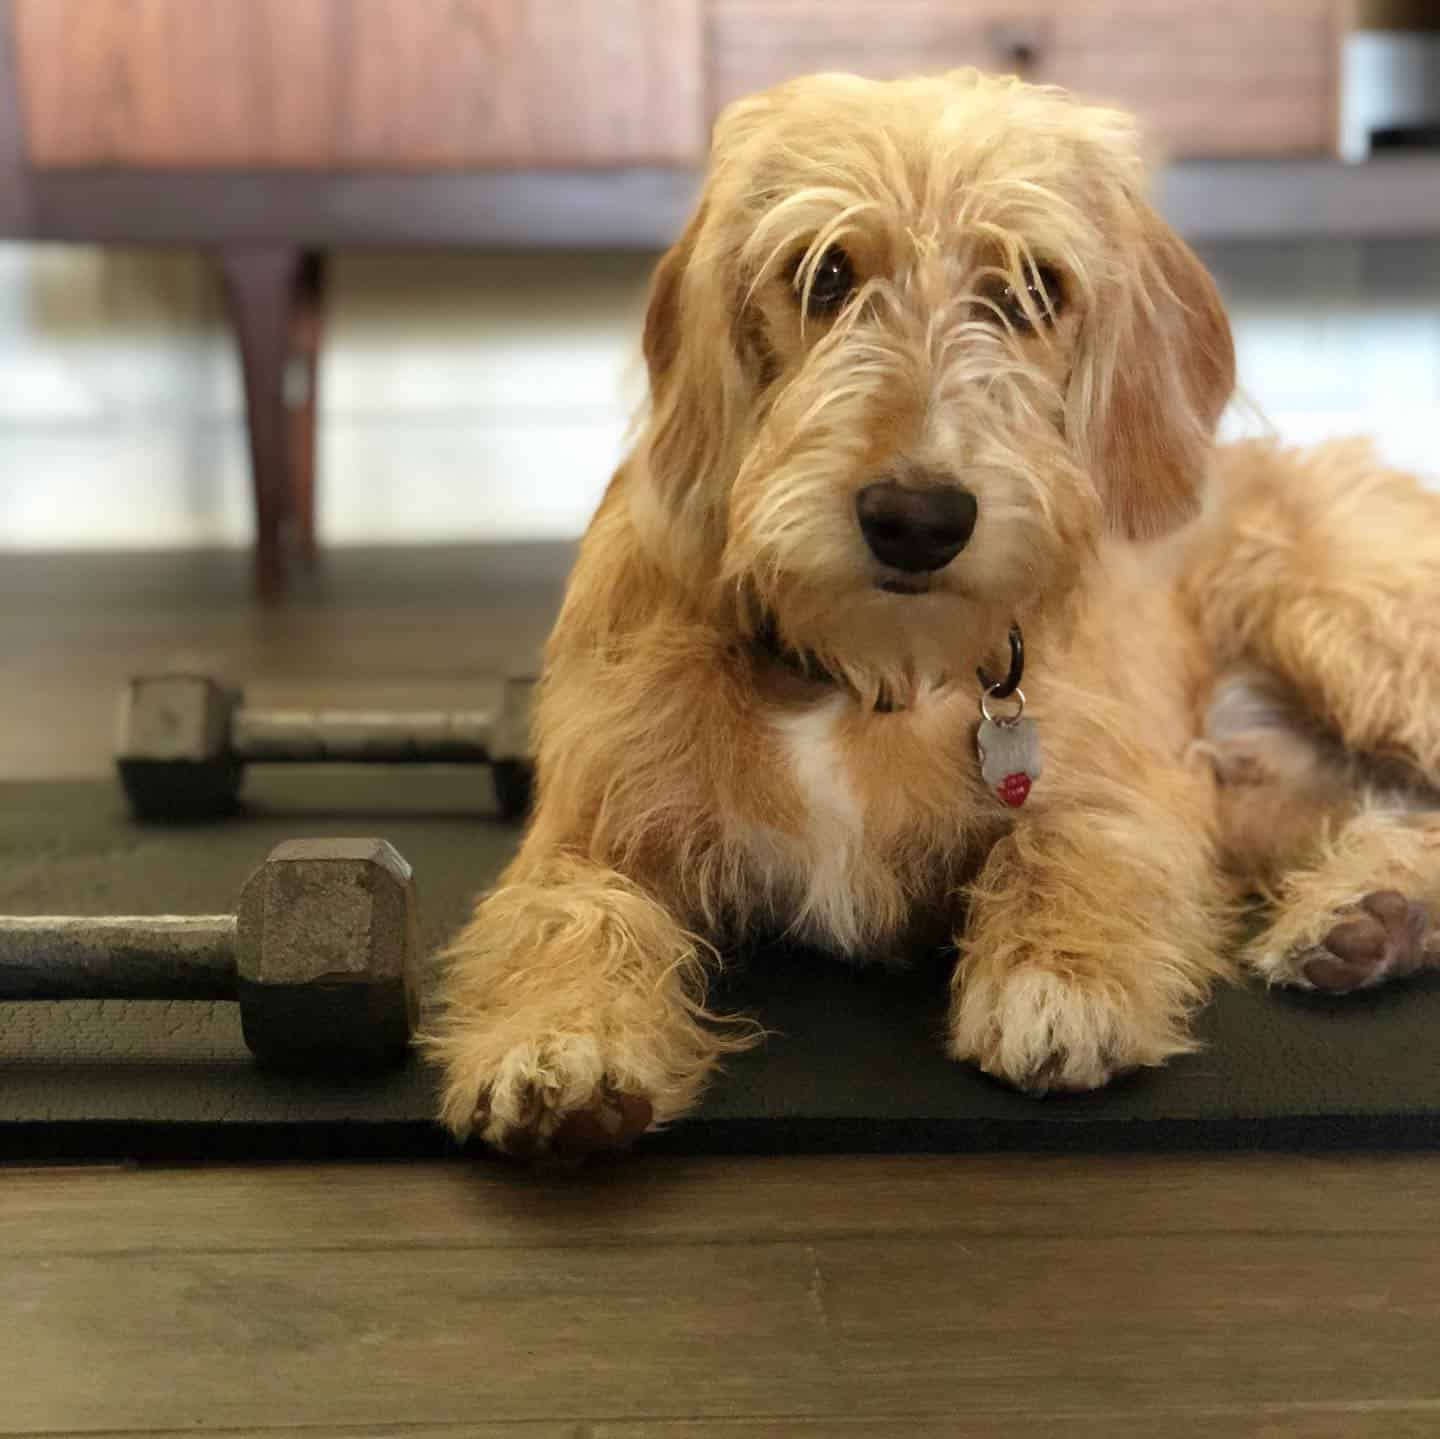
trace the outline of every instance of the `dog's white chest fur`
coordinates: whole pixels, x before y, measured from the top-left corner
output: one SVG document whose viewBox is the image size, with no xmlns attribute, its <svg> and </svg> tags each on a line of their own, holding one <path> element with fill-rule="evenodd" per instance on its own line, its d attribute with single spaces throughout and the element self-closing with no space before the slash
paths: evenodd
<svg viewBox="0 0 1440 1439">
<path fill-rule="evenodd" d="M 770 871 L 771 891 L 791 896 L 799 911 L 794 916 L 796 930 L 812 941 L 843 952 L 858 953 L 864 936 L 856 870 L 864 839 L 864 817 L 861 803 L 846 769 L 835 731 L 851 700 L 838 693 L 801 712 L 782 715 L 775 722 L 785 766 L 802 801 L 805 814 L 804 831 L 799 841 L 772 833 L 766 834 L 764 863 Z"/>
</svg>

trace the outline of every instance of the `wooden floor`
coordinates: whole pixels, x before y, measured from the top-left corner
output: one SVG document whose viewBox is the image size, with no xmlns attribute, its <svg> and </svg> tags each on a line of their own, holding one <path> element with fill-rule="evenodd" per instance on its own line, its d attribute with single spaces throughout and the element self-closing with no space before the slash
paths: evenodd
<svg viewBox="0 0 1440 1439">
<path fill-rule="evenodd" d="M 1155 1439 L 1163 1436 L 1416 1436 L 1440 1434 L 1440 1260 L 1435 1239 L 1440 1173 L 1429 1159 L 843 1158 L 635 1161 L 578 1180 L 542 1179 L 488 1165 L 116 1172 L 35 1172 L 0 1176 L 0 1311 L 7 1319 L 0 1355 L 0 1433 L 365 1435 L 578 1436 L 962 1435 Z"/>
<path fill-rule="evenodd" d="M 187 555 L 0 555 L 0 778 L 84 777 L 109 773 L 118 699 L 128 675 L 196 669 L 244 685 L 251 701 L 268 704 L 424 707 L 475 705 L 475 691 L 508 670 L 531 668 L 555 610 L 573 550 L 564 544 L 446 549 L 337 551 L 286 603 L 262 606 L 251 601 L 249 557 L 224 550 Z"/>
<path fill-rule="evenodd" d="M 1015 1157 L 632 1160 L 574 1177 L 536 1176 L 495 1163 L 162 1170 L 0 1169 L 0 1434 L 453 1439 L 745 1439 L 768 1436 L 1180 1439 L 1235 1435 L 1269 1439 L 1407 1439 L 1440 1435 L 1440 1159 L 1430 1156 Z M 234 560 L 0 560 L 0 772 L 28 777 L 103 772 L 116 685 L 130 668 L 219 660 L 265 693 L 442 702 L 521 655 L 558 570 L 556 555 L 342 556 L 324 584 L 276 611 L 252 608 Z"/>
</svg>

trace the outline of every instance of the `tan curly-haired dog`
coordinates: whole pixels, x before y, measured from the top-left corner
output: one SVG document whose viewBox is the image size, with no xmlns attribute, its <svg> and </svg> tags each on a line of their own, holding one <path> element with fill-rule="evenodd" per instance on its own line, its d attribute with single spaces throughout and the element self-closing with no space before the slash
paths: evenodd
<svg viewBox="0 0 1440 1439">
<path fill-rule="evenodd" d="M 444 1067 L 444 1121 L 512 1151 L 620 1144 L 692 1106 L 720 1056 L 752 1036 L 707 1014 L 704 981 L 709 947 L 741 932 L 785 931 L 845 956 L 893 959 L 935 934 L 958 952 L 947 1027 L 950 1053 L 1028 1090 L 1084 1089 L 1189 1048 L 1187 1016 L 1221 974 L 1235 887 L 1272 886 L 1274 920 L 1249 957 L 1270 980 L 1336 989 L 1364 986 L 1434 958 L 1423 901 L 1440 900 L 1440 821 L 1423 816 L 1425 778 L 1440 778 L 1440 500 L 1350 446 L 1299 457 L 1256 444 L 1216 450 L 1213 431 L 1233 387 L 1232 339 L 1211 279 L 1145 202 L 1139 149 L 1128 119 L 1039 88 L 965 72 L 887 84 L 831 75 L 794 81 L 724 112 L 699 208 L 656 272 L 643 339 L 652 395 L 642 430 L 588 530 L 551 643 L 536 721 L 538 804 L 518 856 L 453 946 L 430 1051 Z M 1023 697 L 1003 698 L 1011 626 L 1024 636 Z M 980 725 L 983 665 L 994 718 Z"/>
</svg>

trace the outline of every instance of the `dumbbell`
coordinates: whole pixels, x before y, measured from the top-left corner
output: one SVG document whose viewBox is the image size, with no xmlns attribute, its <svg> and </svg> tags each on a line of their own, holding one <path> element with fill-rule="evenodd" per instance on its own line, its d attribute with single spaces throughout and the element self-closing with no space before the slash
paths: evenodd
<svg viewBox="0 0 1440 1439">
<path fill-rule="evenodd" d="M 235 807 L 246 763 L 421 763 L 490 764 L 500 811 L 509 820 L 522 816 L 529 805 L 531 772 L 528 755 L 529 709 L 534 680 L 507 679 L 498 710 L 394 712 L 265 710 L 245 707 L 242 693 L 202 674 L 177 673 L 134 678 L 122 698 L 116 760 L 119 777 L 135 814 L 142 819 L 189 819 L 224 815 Z"/>
<path fill-rule="evenodd" d="M 236 915 L 201 916 L 0 917 L 0 1001 L 99 999 L 160 1000 L 239 1000 L 245 1042 L 259 1060 L 283 1068 L 373 1068 L 401 1061 L 408 1050 L 418 1010 L 419 951 L 415 888 L 409 864 L 383 839 L 294 840 L 277 846 L 243 886 Z"/>
</svg>

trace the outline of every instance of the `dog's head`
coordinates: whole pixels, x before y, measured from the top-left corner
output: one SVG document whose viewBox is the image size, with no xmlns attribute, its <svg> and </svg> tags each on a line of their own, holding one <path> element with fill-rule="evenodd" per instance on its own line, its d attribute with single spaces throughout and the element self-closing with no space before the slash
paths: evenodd
<svg viewBox="0 0 1440 1439">
<path fill-rule="evenodd" d="M 692 219 L 655 274 L 643 339 L 652 396 L 632 499 L 640 526 L 686 581 L 720 585 L 748 615 L 766 614 L 787 641 L 851 672 L 887 671 L 891 682 L 931 670 L 966 629 L 1001 636 L 1011 614 L 1067 593 L 1105 528 L 1138 538 L 1162 533 L 1195 511 L 1216 423 L 1234 382 L 1230 334 L 1212 283 L 1199 262 L 1145 203 L 1138 144 L 1125 116 L 1076 104 L 1059 92 L 967 72 L 883 84 L 846 76 L 810 76 L 730 107 L 717 124 L 706 187 Z"/>
</svg>

